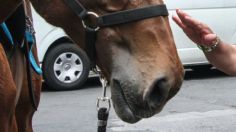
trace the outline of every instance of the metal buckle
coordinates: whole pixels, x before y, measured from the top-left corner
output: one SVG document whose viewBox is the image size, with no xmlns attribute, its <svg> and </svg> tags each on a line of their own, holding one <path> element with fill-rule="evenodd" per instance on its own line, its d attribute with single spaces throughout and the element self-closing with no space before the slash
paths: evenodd
<svg viewBox="0 0 236 132">
<path fill-rule="evenodd" d="M 86 24 L 84 21 L 84 19 L 82 19 L 82 24 L 85 29 L 92 31 L 97 31 L 101 28 L 98 26 L 94 27 L 90 27 L 87 25 Z M 94 12 L 87 12 L 86 16 L 90 16 L 88 15 L 95 17 L 95 18 L 99 18 L 99 15 Z"/>
<path fill-rule="evenodd" d="M 99 73 L 100 75 L 99 79 L 100 78 L 101 85 L 102 84 L 103 91 L 102 95 L 103 93 L 102 97 L 98 97 L 97 102 L 97 109 L 98 111 L 101 107 L 100 106 L 101 102 L 102 102 L 107 105 L 105 106 L 107 109 L 107 114 L 109 112 L 111 107 L 111 103 L 110 98 L 106 96 L 106 92 L 108 81 L 103 77 L 102 77 L 101 73 Z M 104 106 L 103 107 L 104 109 Z"/>
<path fill-rule="evenodd" d="M 107 101 L 107 107 L 106 105 L 107 110 L 107 114 L 110 110 L 111 108 L 111 102 L 109 97 L 99 97 L 97 100 L 97 109 L 98 111 L 101 107 L 100 106 L 101 102 L 106 103 Z M 103 105 L 103 107 L 104 107 L 104 106 Z"/>
<path fill-rule="evenodd" d="M 34 35 L 35 33 L 35 29 L 34 28 L 32 19 L 28 16 L 26 16 L 25 20 L 26 18 L 26 30 L 30 32 L 30 33 Z"/>
</svg>

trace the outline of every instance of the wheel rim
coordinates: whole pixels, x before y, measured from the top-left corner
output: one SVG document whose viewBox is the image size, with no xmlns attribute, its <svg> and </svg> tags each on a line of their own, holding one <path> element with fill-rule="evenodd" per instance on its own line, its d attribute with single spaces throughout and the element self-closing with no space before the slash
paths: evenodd
<svg viewBox="0 0 236 132">
<path fill-rule="evenodd" d="M 70 52 L 67 52 L 60 54 L 57 58 L 54 63 L 54 69 L 53 67 L 55 77 L 61 82 L 64 83 L 72 83 L 78 80 L 80 77 L 82 73 L 83 69 L 83 64 L 80 58 L 77 54 Z"/>
</svg>

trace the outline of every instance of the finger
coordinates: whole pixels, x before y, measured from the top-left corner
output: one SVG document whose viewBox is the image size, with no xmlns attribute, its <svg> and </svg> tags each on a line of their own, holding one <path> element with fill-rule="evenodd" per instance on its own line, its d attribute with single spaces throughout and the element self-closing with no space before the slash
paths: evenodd
<svg viewBox="0 0 236 132">
<path fill-rule="evenodd" d="M 190 15 L 182 10 L 180 9 L 176 9 L 177 14 L 181 15 L 182 16 L 189 16 L 190 18 Z"/>
<path fill-rule="evenodd" d="M 188 25 L 186 26 L 194 27 L 201 26 L 201 22 L 191 17 L 190 15 L 183 11 L 179 9 L 176 10 L 177 14 L 181 20 L 183 24 Z"/>
<path fill-rule="evenodd" d="M 186 27 L 179 18 L 180 17 L 174 16 L 172 16 L 172 18 L 177 25 L 183 29 Z"/>
<path fill-rule="evenodd" d="M 198 27 L 199 30 L 204 27 L 202 23 L 199 21 L 191 17 L 187 16 L 185 18 L 186 25 L 193 28 L 197 29 Z"/>
<path fill-rule="evenodd" d="M 212 45 L 213 42 L 217 39 L 217 35 L 215 34 L 208 34 L 204 36 L 203 39 L 204 43 L 208 45 Z"/>
<path fill-rule="evenodd" d="M 191 16 L 179 9 L 177 9 L 176 12 L 181 21 L 185 24 L 186 24 L 186 22 L 185 18 L 187 17 L 191 17 Z"/>
<path fill-rule="evenodd" d="M 208 25 L 204 24 L 202 24 L 202 33 L 207 34 L 213 34 L 214 32 L 210 29 Z"/>
<path fill-rule="evenodd" d="M 194 32 L 201 32 L 202 28 L 202 24 L 201 22 L 197 20 L 192 18 L 191 16 L 179 9 L 176 10 L 176 11 L 178 15 L 180 20 L 181 20 L 182 24 L 185 25 L 185 28 L 191 28 L 191 29 L 196 31 Z"/>
</svg>

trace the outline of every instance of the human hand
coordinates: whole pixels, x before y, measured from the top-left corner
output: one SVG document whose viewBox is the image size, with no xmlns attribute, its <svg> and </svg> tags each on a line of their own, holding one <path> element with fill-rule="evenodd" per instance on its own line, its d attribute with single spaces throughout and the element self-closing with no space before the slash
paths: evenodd
<svg viewBox="0 0 236 132">
<path fill-rule="evenodd" d="M 211 46 L 217 39 L 217 35 L 213 33 L 213 32 L 209 27 L 209 26 L 191 17 L 191 16 L 179 9 L 176 10 L 177 16 L 173 16 L 172 19 L 176 22 L 178 26 L 182 28 L 185 33 L 194 43 L 205 46 Z"/>
</svg>

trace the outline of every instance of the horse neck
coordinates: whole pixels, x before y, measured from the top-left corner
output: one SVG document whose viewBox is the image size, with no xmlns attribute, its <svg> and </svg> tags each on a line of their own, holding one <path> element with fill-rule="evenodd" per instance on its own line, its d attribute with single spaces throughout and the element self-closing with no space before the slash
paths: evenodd
<svg viewBox="0 0 236 132">
<path fill-rule="evenodd" d="M 25 64 L 24 65 L 25 60 L 24 62 L 24 57 L 20 48 L 16 48 L 11 58 L 9 58 L 9 64 L 11 69 L 12 75 L 13 78 L 16 86 L 17 91 L 16 95 L 15 104 L 18 101 L 22 87 L 25 73 L 25 68 L 24 70 Z"/>
</svg>

